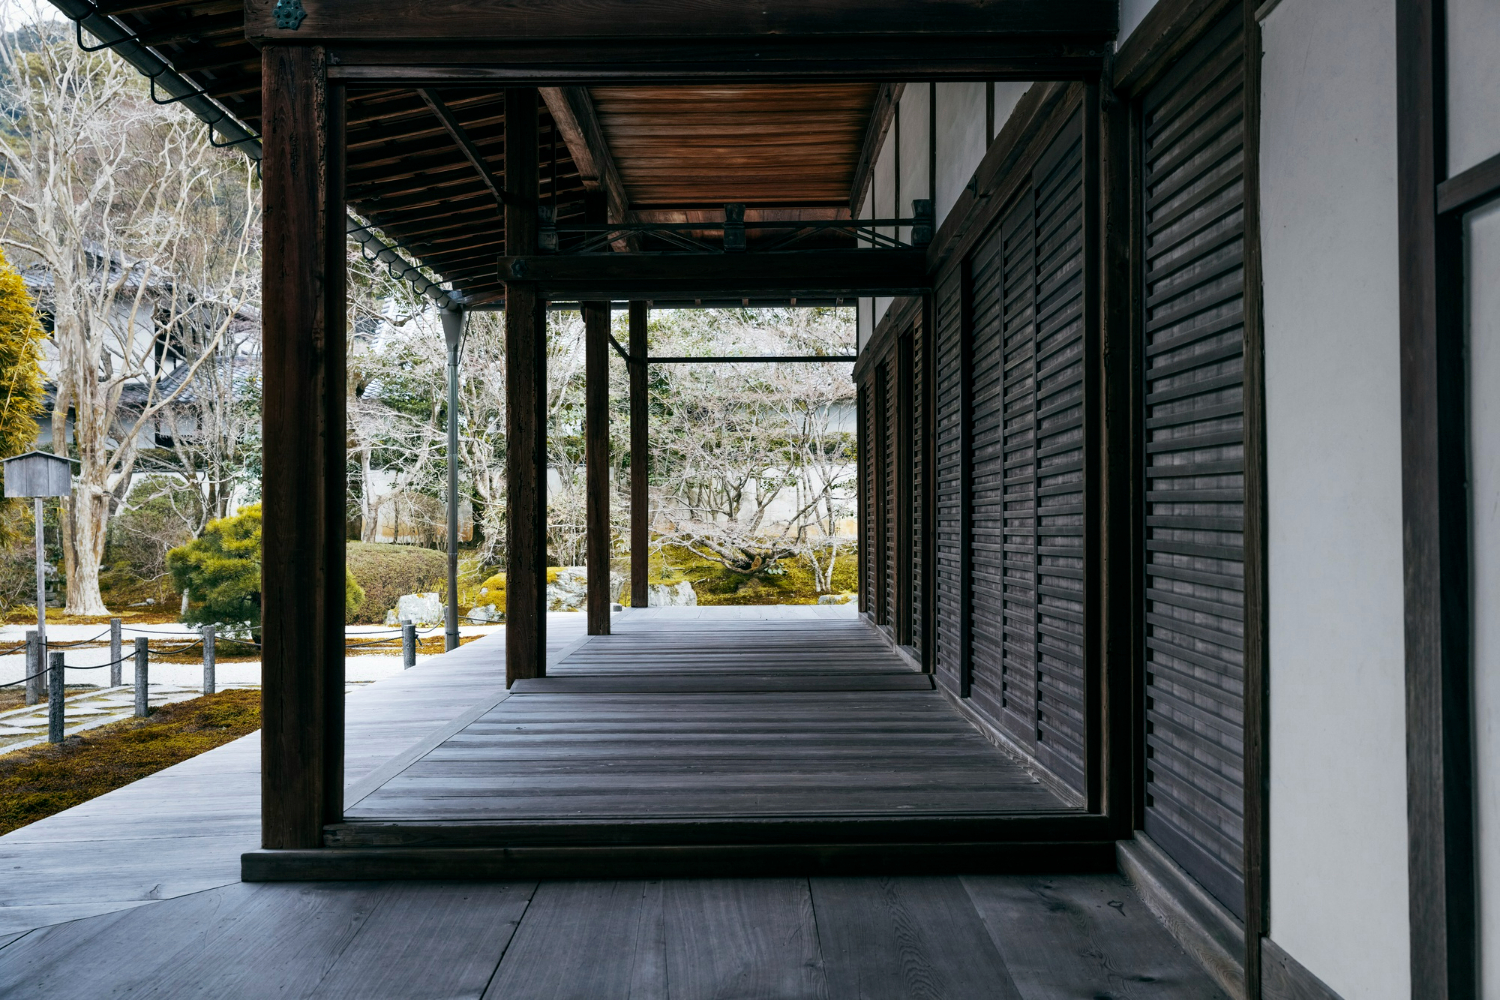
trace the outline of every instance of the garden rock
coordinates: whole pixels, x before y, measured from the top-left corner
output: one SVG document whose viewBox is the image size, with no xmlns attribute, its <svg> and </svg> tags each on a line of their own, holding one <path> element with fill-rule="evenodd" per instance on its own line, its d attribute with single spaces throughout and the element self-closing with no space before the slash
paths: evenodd
<svg viewBox="0 0 1500 1000">
<path fill-rule="evenodd" d="M 684 580 L 675 585 L 665 585 L 655 584 L 649 585 L 649 607 L 693 607 L 698 605 L 696 595 L 689 581 Z"/>
<path fill-rule="evenodd" d="M 826 594 L 818 596 L 818 605 L 841 605 L 846 604 L 853 600 L 856 595 L 850 594 Z"/>
<path fill-rule="evenodd" d="M 492 603 L 484 606 L 472 608 L 467 615 L 470 622 L 490 622 L 499 621 L 501 617 L 496 605 Z"/>
<path fill-rule="evenodd" d="M 445 620 L 445 611 L 437 592 L 401 595 L 398 599 L 396 608 L 388 613 L 385 624 L 389 626 L 396 626 L 408 620 L 420 626 L 429 626 L 443 624 Z"/>
</svg>

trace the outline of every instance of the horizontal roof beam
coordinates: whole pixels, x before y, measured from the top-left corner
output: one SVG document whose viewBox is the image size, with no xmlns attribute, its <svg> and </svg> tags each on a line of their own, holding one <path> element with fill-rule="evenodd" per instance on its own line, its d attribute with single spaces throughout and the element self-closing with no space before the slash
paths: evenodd
<svg viewBox="0 0 1500 1000">
<path fill-rule="evenodd" d="M 593 300 L 616 298 L 647 299 L 664 298 L 695 299 L 855 297 L 924 294 L 930 287 L 923 250 L 854 249 L 788 252 L 704 253 L 553 255 L 499 258 L 499 280 L 537 283 L 546 299 Z"/>
<path fill-rule="evenodd" d="M 430 40 L 467 42 L 497 41 L 591 46 L 607 41 L 630 43 L 654 39 L 746 39 L 760 43 L 800 39 L 833 40 L 891 37 L 983 35 L 990 39 L 1100 35 L 1113 38 L 1118 28 L 1118 0 L 832 0 L 759 0 L 755 3 L 694 0 L 510 0 L 504 3 L 473 3 L 468 0 L 430 0 L 415 10 L 409 0 L 304 0 L 299 5 L 306 17 L 277 19 L 276 0 L 246 0 L 246 34 L 252 40 L 299 44 L 307 41 L 352 40 L 409 44 Z"/>
</svg>

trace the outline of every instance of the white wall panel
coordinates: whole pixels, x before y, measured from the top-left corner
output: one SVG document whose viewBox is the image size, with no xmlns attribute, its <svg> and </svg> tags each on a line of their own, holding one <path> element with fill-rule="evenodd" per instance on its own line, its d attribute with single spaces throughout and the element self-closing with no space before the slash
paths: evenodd
<svg viewBox="0 0 1500 1000">
<path fill-rule="evenodd" d="M 1120 25 L 1118 40 L 1122 43 L 1128 39 L 1132 33 L 1155 5 L 1156 0 L 1121 0 L 1119 7 L 1120 17 Z"/>
<path fill-rule="evenodd" d="M 1297 960 L 1348 1000 L 1395 1000 L 1409 996 L 1397 235 L 1394 0 L 1283 0 L 1264 24 L 1261 152 L 1268 464 L 1271 936 Z"/>
<path fill-rule="evenodd" d="M 1500 1000 L 1500 204 L 1494 203 L 1469 215 L 1465 227 L 1469 385 L 1472 584 L 1475 742 L 1478 854 L 1480 889 L 1481 994 L 1487 1000 Z"/>
<path fill-rule="evenodd" d="M 1500 153 L 1500 0 L 1446 0 L 1448 44 L 1449 174 L 1457 173 Z"/>
<path fill-rule="evenodd" d="M 893 120 L 877 159 L 872 179 L 872 192 L 873 218 L 897 218 L 895 211 L 896 195 L 895 187 L 897 150 L 900 143 L 899 133 Z M 893 300 L 889 297 L 877 297 L 874 303 L 874 316 L 876 325 L 885 314 Z M 879 231 L 886 235 L 895 236 L 895 230 L 890 227 L 882 227 Z"/>
<path fill-rule="evenodd" d="M 1019 81 L 993 83 L 995 98 L 994 126 L 997 137 L 1022 97 L 1033 84 L 1029 82 Z"/>
<path fill-rule="evenodd" d="M 937 185 L 935 209 L 937 224 L 941 225 L 961 193 L 969 182 L 987 149 L 985 83 L 937 83 Z"/>
<path fill-rule="evenodd" d="M 909 83 L 905 88 L 898 110 L 900 122 L 900 195 L 895 206 L 898 217 L 911 217 L 912 203 L 915 199 L 925 199 L 931 196 L 931 129 L 930 115 L 931 83 Z M 910 227 L 902 227 L 898 238 L 910 240 Z"/>
</svg>

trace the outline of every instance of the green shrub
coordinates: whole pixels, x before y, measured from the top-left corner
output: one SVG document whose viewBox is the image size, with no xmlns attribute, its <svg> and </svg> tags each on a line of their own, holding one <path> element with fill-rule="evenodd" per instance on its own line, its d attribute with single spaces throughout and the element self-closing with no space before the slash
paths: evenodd
<svg viewBox="0 0 1500 1000">
<path fill-rule="evenodd" d="M 367 595 L 363 588 L 359 583 L 350 568 L 346 565 L 345 595 L 346 619 L 350 618 L 357 614 L 365 603 Z"/>
<path fill-rule="evenodd" d="M 242 625 L 254 632 L 259 632 L 261 609 L 260 579 L 261 557 L 261 506 L 246 507 L 238 516 L 210 521 L 198 539 L 172 549 L 167 553 L 166 564 L 177 592 L 188 591 L 189 609 L 183 620 L 195 623 L 218 623 Z"/>
<path fill-rule="evenodd" d="M 446 557 L 444 553 L 420 547 L 383 543 L 349 542 L 346 549 L 347 564 L 365 595 L 357 610 L 345 612 L 348 623 L 378 623 L 384 620 L 386 612 L 395 607 L 397 599 L 404 594 L 430 592 L 444 593 L 446 588 Z"/>
</svg>

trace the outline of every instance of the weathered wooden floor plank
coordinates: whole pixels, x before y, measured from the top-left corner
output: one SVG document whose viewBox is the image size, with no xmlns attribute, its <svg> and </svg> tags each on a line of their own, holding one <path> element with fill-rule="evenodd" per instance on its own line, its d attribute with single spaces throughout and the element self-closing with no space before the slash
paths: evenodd
<svg viewBox="0 0 1500 1000">
<path fill-rule="evenodd" d="M 1152 917 L 1124 877 L 1063 875 L 1044 878 L 965 876 L 961 879 L 1023 996 L 1030 1000 L 1073 1000 L 1080 997 L 1106 996 L 1125 1000 L 1228 1000 L 1203 970 L 1194 964 L 1161 924 Z"/>
<path fill-rule="evenodd" d="M 937 1000 L 1024 1000 L 958 878 L 812 878 L 812 900 L 824 961 L 830 997 L 887 1000 L 921 997 Z"/>
</svg>

